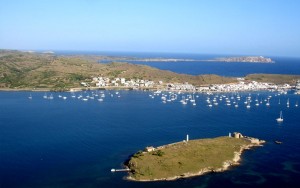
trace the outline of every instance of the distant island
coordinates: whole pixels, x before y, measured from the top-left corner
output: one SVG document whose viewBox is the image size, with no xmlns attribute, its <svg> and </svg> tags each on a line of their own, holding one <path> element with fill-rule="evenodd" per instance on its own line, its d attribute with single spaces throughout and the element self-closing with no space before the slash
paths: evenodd
<svg viewBox="0 0 300 188">
<path fill-rule="evenodd" d="M 158 147 L 146 147 L 144 151 L 140 151 L 134 154 L 126 163 L 127 169 L 129 172 L 127 179 L 135 181 L 164 181 L 173 180 L 195 176 L 203 175 L 203 174 L 211 172 L 221 172 L 227 170 L 230 166 L 239 164 L 240 156 L 245 149 L 249 149 L 256 146 L 261 146 L 265 141 L 245 136 L 236 132 L 231 135 L 209 139 L 188 140 L 188 134 L 186 140 L 179 142 Z"/>
<path fill-rule="evenodd" d="M 210 59 L 190 59 L 170 58 L 159 58 L 161 57 L 155 58 L 146 58 L 126 57 L 118 57 L 110 56 L 100 57 L 100 61 L 119 61 L 138 62 L 136 61 L 145 62 L 234 62 L 253 63 L 274 63 L 274 61 L 270 58 L 265 57 L 261 56 L 251 56 L 231 57 L 225 57 Z"/>
<path fill-rule="evenodd" d="M 210 60 L 212 61 L 229 62 L 239 62 L 256 63 L 274 63 L 274 61 L 270 58 L 266 58 L 262 56 L 246 56 L 244 57 L 231 57 L 221 58 L 217 58 L 214 60 Z"/>
</svg>

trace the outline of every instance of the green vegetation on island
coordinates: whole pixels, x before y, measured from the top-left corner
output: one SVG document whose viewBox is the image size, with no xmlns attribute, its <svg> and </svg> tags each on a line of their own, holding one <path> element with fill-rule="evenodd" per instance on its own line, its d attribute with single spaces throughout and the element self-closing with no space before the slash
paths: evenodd
<svg viewBox="0 0 300 188">
<path fill-rule="evenodd" d="M 128 179 L 136 181 L 147 181 L 170 180 L 174 180 L 179 178 L 183 178 L 200 175 L 210 172 L 220 172 L 226 170 L 229 166 L 238 164 L 242 151 L 251 147 L 260 145 L 265 142 L 254 138 L 244 137 L 239 133 L 235 133 L 241 135 L 241 138 L 227 137 L 219 137 L 211 139 L 200 139 L 180 142 L 159 147 L 158 148 L 148 147 L 144 151 L 140 151 L 133 155 L 125 165 L 129 168 L 130 172 L 129 173 Z"/>
</svg>

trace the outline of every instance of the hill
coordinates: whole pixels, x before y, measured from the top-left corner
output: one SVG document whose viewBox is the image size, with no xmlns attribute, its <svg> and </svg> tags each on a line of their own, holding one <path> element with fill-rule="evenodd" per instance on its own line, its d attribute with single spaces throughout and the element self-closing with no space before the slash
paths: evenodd
<svg viewBox="0 0 300 188">
<path fill-rule="evenodd" d="M 284 83 L 291 84 L 295 84 L 297 80 L 300 80 L 300 75 L 291 75 L 273 74 L 250 74 L 245 77 L 245 80 L 261 82 L 266 82 L 278 84 L 286 84 Z"/>
<path fill-rule="evenodd" d="M 195 85 L 211 84 L 216 83 L 229 83 L 237 81 L 233 78 L 223 77 L 215 75 L 203 75 L 195 76 L 183 74 L 179 74 L 169 71 L 160 70 L 158 69 L 143 65 L 137 65 L 126 63 L 119 63 L 101 64 L 91 58 L 82 56 L 78 57 L 74 56 L 58 56 L 51 54 L 44 54 L 5 50 L 0 50 L 0 88 L 5 89 L 24 89 L 67 90 L 76 87 L 80 87 L 80 82 L 88 82 L 92 81 L 92 77 L 99 76 L 103 76 L 112 78 L 119 77 L 123 77 L 129 79 L 146 79 L 155 81 L 174 82 L 180 82 L 178 83 L 188 82 Z"/>
</svg>

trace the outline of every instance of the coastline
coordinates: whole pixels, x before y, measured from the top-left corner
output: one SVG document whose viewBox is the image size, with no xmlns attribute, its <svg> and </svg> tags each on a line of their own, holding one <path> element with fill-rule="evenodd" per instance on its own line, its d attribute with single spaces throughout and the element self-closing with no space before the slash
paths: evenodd
<svg viewBox="0 0 300 188">
<path fill-rule="evenodd" d="M 205 175 L 205 174 L 213 172 L 223 172 L 231 169 L 230 168 L 230 167 L 240 165 L 241 157 L 241 156 L 245 150 L 248 150 L 254 147 L 261 147 L 266 142 L 263 140 L 258 140 L 260 139 L 245 136 L 243 139 L 249 140 L 250 142 L 249 144 L 241 146 L 239 151 L 235 152 L 233 158 L 230 160 L 223 161 L 222 167 L 218 168 L 216 168 L 206 167 L 201 169 L 197 172 L 195 173 L 187 172 L 180 175 L 163 178 L 149 179 L 136 179 L 130 175 L 126 176 L 125 179 L 130 181 L 143 182 L 164 181 L 174 181 L 179 179 L 183 179 L 192 177 Z M 173 144 L 162 145 L 164 146 L 160 146 L 157 148 L 163 148 L 177 143 L 171 143 Z M 125 164 L 126 168 L 131 169 L 126 165 Z"/>
</svg>

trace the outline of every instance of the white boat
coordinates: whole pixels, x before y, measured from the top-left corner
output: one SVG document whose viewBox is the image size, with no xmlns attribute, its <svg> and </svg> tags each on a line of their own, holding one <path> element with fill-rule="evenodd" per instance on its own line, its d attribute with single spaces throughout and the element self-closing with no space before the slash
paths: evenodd
<svg viewBox="0 0 300 188">
<path fill-rule="evenodd" d="M 287 100 L 287 107 L 289 107 L 289 97 Z"/>
<path fill-rule="evenodd" d="M 269 99 L 268 97 L 268 103 L 267 101 L 266 106 L 270 106 Z"/>
<path fill-rule="evenodd" d="M 246 107 L 248 110 L 251 106 L 250 105 L 250 101 L 248 101 L 248 103 Z"/>
<path fill-rule="evenodd" d="M 280 110 L 280 117 L 275 120 L 278 122 L 283 122 L 282 110 L 281 112 Z"/>
<path fill-rule="evenodd" d="M 167 102 L 171 102 L 172 100 L 171 99 L 171 95 L 169 95 L 169 99 L 168 97 Z M 182 101 L 183 101 L 183 100 L 182 99 Z"/>
<path fill-rule="evenodd" d="M 52 94 L 51 93 L 49 97 L 47 98 L 51 100 L 54 98 Z"/>
<path fill-rule="evenodd" d="M 195 103 L 194 95 L 192 95 L 192 99 L 191 97 L 190 102 Z"/>
<path fill-rule="evenodd" d="M 31 95 L 27 98 L 32 99 L 32 95 L 30 94 Z"/>
</svg>

